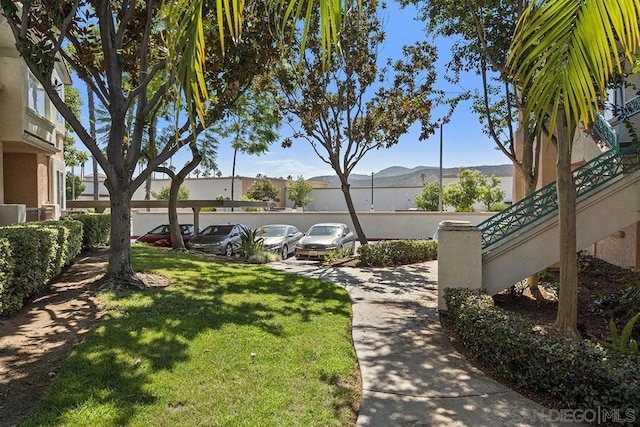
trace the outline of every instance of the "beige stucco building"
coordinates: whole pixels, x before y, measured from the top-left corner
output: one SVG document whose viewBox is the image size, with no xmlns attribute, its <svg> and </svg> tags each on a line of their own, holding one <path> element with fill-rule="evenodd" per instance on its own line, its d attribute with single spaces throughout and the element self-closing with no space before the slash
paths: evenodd
<svg viewBox="0 0 640 427">
<path fill-rule="evenodd" d="M 13 204 L 26 205 L 27 215 L 40 213 L 42 209 L 46 209 L 56 218 L 65 203 L 65 166 L 63 156 L 63 138 L 65 131 L 65 121 L 52 104 L 41 85 L 31 74 L 16 50 L 13 36 L 4 18 L 0 16 L 0 204 Z M 64 96 L 64 86 L 70 84 L 70 76 L 65 66 L 61 62 L 56 64 L 52 78 L 61 96 Z"/>
</svg>

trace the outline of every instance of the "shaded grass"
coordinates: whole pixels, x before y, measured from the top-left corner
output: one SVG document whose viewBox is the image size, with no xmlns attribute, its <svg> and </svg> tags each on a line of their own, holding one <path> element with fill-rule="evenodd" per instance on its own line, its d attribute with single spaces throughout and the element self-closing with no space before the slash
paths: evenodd
<svg viewBox="0 0 640 427">
<path fill-rule="evenodd" d="M 242 264 L 226 264 L 146 247 L 136 247 L 133 252 L 135 270 L 150 271 L 167 276 L 172 286 L 125 293 L 107 292 L 100 296 L 108 308 L 103 320 L 72 353 L 51 389 L 39 404 L 35 413 L 24 425 L 159 426 L 185 425 L 220 426 L 322 426 L 354 424 L 359 400 L 357 361 L 351 340 L 349 298 L 345 290 L 330 283 L 272 270 L 262 266 Z"/>
</svg>

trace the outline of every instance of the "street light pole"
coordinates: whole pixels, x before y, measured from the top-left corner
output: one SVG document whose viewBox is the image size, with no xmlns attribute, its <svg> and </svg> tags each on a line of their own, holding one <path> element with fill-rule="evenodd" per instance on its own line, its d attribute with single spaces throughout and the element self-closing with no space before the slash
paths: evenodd
<svg viewBox="0 0 640 427">
<path fill-rule="evenodd" d="M 374 172 L 372 172 L 371 175 L 371 211 L 375 210 L 374 209 Z"/>
<path fill-rule="evenodd" d="M 443 181 L 442 177 L 443 171 L 443 127 L 444 123 L 440 123 L 440 135 L 439 170 L 439 193 L 438 208 L 439 212 L 443 212 Z"/>
</svg>

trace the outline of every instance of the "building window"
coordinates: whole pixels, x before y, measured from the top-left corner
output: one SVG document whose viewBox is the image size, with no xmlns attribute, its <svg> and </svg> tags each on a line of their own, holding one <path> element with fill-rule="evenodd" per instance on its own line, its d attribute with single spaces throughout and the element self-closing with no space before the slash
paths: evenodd
<svg viewBox="0 0 640 427">
<path fill-rule="evenodd" d="M 29 71 L 28 76 L 28 107 L 40 115 L 46 118 L 46 95 L 45 91 L 43 87 L 37 79 Z"/>
<path fill-rule="evenodd" d="M 58 205 L 59 205 L 61 209 L 65 208 L 65 190 L 64 173 L 61 171 L 56 171 L 57 173 L 57 199 L 56 201 Z"/>
</svg>

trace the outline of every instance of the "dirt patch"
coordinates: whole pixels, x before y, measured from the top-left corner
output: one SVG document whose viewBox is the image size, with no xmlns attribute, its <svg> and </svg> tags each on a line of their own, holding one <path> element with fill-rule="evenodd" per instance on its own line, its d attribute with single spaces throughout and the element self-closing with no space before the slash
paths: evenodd
<svg viewBox="0 0 640 427">
<path fill-rule="evenodd" d="M 72 349 L 101 317 L 103 308 L 95 297 L 108 263 L 108 248 L 100 248 L 93 251 L 83 254 L 57 278 L 53 282 L 48 290 L 28 303 L 18 312 L 10 316 L 0 316 L 0 427 L 14 426 L 31 413 L 37 403 L 50 386 Z M 170 285 L 168 279 L 155 273 L 138 273 L 138 278 L 148 286 L 154 287 Z"/>
</svg>

